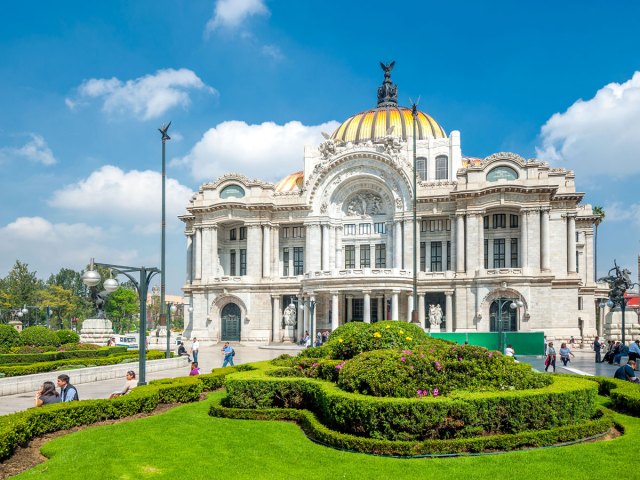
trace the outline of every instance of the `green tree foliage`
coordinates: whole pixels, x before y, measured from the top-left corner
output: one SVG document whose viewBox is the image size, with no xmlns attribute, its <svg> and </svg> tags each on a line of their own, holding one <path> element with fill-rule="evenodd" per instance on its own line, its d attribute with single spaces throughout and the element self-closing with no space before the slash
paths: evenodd
<svg viewBox="0 0 640 480">
<path fill-rule="evenodd" d="M 71 269 L 65 268 L 61 268 L 57 274 L 52 274 L 47 281 L 47 285 L 56 285 L 72 292 L 76 297 L 83 297 L 87 295 L 87 288 L 83 283 L 81 277 L 81 273 Z"/>
<path fill-rule="evenodd" d="M 42 326 L 33 326 L 24 329 L 20 334 L 20 343 L 26 346 L 31 346 L 35 347 L 42 346 L 60 346 L 60 340 L 54 331 Z"/>
<path fill-rule="evenodd" d="M 75 344 L 79 343 L 80 339 L 79 335 L 75 332 L 71 330 L 65 329 L 57 330 L 55 333 L 59 340 L 61 345 L 71 344 Z"/>
<path fill-rule="evenodd" d="M 114 330 L 118 332 L 123 333 L 130 330 L 133 325 L 133 316 L 139 313 L 139 302 L 137 293 L 131 289 L 120 287 L 108 296 L 105 308 L 105 312 L 108 318 L 113 322 Z"/>
<path fill-rule="evenodd" d="M 0 348 L 8 348 L 17 345 L 19 342 L 19 334 L 15 328 L 9 325 L 0 325 Z"/>
<path fill-rule="evenodd" d="M 2 295 L 0 295 L 0 300 L 3 304 L 3 308 L 13 308 L 24 305 L 36 305 L 37 299 L 38 291 L 42 289 L 44 283 L 36 277 L 36 272 L 29 272 L 28 264 L 17 261 L 2 283 Z"/>
<path fill-rule="evenodd" d="M 51 284 L 39 291 L 39 305 L 43 309 L 50 308 L 53 314 L 52 324 L 56 325 L 63 328 L 66 322 L 69 327 L 70 318 L 79 314 L 82 307 L 82 303 L 79 297 L 72 292 L 56 284 Z"/>
</svg>

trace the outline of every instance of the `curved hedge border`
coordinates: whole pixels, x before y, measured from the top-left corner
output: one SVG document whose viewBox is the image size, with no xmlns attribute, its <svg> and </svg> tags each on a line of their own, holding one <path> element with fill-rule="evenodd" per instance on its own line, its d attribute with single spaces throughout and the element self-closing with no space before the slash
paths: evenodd
<svg viewBox="0 0 640 480">
<path fill-rule="evenodd" d="M 619 412 L 628 414 L 635 417 L 640 417 L 640 385 L 632 382 L 606 377 L 592 376 L 588 377 L 586 376 L 570 375 L 574 378 L 580 378 L 596 382 L 599 386 L 599 394 L 610 398 L 610 408 Z"/>
<path fill-rule="evenodd" d="M 269 376 L 268 364 L 254 364 L 263 370 L 233 374 L 226 381 L 228 395 L 223 402 L 225 407 L 262 409 L 275 407 L 305 409 L 313 411 L 322 423 L 333 430 L 362 437 L 399 441 L 414 441 L 501 434 L 510 434 L 532 430 L 545 430 L 582 422 L 591 419 L 595 413 L 598 388 L 594 383 L 575 378 L 555 377 L 552 385 L 540 389 L 493 392 L 462 392 L 446 397 L 416 399 L 373 397 L 343 391 L 331 383 L 309 378 Z"/>
<path fill-rule="evenodd" d="M 70 358 L 80 358 L 105 357 L 113 355 L 122 354 L 127 352 L 127 347 L 123 346 L 117 347 L 104 347 L 94 350 L 78 350 L 49 352 L 33 354 L 0 354 L 0 366 L 9 365 L 53 361 Z"/>
<path fill-rule="evenodd" d="M 189 377 L 153 381 L 149 385 L 137 387 L 129 394 L 110 400 L 89 400 L 54 404 L 0 417 L 0 462 L 11 456 L 17 446 L 24 446 L 32 439 L 41 435 L 82 425 L 88 425 L 105 420 L 122 418 L 143 412 L 152 412 L 159 404 L 172 403 L 184 403 L 197 401 L 202 393 L 222 387 L 226 376 L 238 370 L 234 366 L 217 370 L 213 373 Z"/>
<path fill-rule="evenodd" d="M 599 408 L 597 418 L 572 425 L 547 430 L 527 431 L 514 434 L 507 434 L 479 437 L 442 440 L 410 441 L 396 441 L 367 438 L 338 432 L 327 427 L 309 410 L 284 409 L 239 409 L 222 407 L 219 402 L 213 402 L 209 410 L 209 416 L 236 419 L 295 421 L 311 440 L 337 449 L 384 456 L 423 456 L 446 455 L 463 455 L 472 453 L 509 451 L 518 449 L 535 448 L 579 441 L 604 434 L 614 425 L 613 416 L 609 409 Z"/>
<path fill-rule="evenodd" d="M 137 359 L 139 355 L 137 351 L 133 351 L 122 354 L 103 357 L 94 357 L 58 360 L 54 361 L 36 363 L 25 365 L 16 365 L 10 366 L 0 365 L 0 373 L 5 377 L 12 377 L 53 371 L 66 366 L 72 367 L 77 366 L 100 366 L 117 364 L 127 360 Z M 146 356 L 147 360 L 153 360 L 165 358 L 165 351 L 149 350 Z"/>
</svg>

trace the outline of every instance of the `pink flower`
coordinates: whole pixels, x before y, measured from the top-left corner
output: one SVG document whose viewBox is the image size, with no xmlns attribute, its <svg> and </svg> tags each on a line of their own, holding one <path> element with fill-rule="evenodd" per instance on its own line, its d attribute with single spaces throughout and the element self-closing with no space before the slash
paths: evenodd
<svg viewBox="0 0 640 480">
<path fill-rule="evenodd" d="M 410 369 L 414 369 L 414 366 L 412 365 L 409 366 Z"/>
<path fill-rule="evenodd" d="M 463 358 L 461 357 L 458 358 L 459 361 L 463 361 Z"/>
<path fill-rule="evenodd" d="M 346 362 L 347 361 L 344 361 L 335 366 L 336 369 L 341 370 L 344 366 Z"/>
<path fill-rule="evenodd" d="M 435 361 L 435 366 L 438 371 L 440 371 L 442 368 L 441 364 L 437 361 Z"/>
<path fill-rule="evenodd" d="M 435 388 L 433 391 L 433 396 L 436 397 L 439 395 L 439 389 Z"/>
<path fill-rule="evenodd" d="M 405 357 L 401 357 L 401 361 L 404 362 L 405 362 L 406 358 L 405 360 Z"/>
<path fill-rule="evenodd" d="M 490 359 L 493 355 L 493 353 L 492 352 L 488 352 L 488 356 Z"/>
<path fill-rule="evenodd" d="M 423 392 L 423 391 L 419 389 L 418 391 L 417 389 L 417 395 L 422 396 Z"/>
</svg>

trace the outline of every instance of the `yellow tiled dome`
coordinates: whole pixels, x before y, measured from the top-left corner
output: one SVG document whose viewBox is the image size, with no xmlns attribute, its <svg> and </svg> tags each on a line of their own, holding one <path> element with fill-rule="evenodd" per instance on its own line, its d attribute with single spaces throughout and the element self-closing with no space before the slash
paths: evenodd
<svg viewBox="0 0 640 480">
<path fill-rule="evenodd" d="M 275 186 L 275 192 L 290 192 L 296 190 L 300 190 L 302 187 L 304 179 L 303 171 L 299 171 L 286 176 L 278 182 Z"/>
<path fill-rule="evenodd" d="M 387 130 L 393 125 L 392 136 L 403 140 L 413 137 L 413 121 L 411 109 L 394 105 L 385 105 L 356 114 L 342 123 L 332 135 L 332 139 L 356 143 L 370 141 L 375 142 L 381 140 L 387 136 Z M 417 120 L 417 140 L 424 140 L 430 138 L 446 138 L 446 134 L 442 127 L 431 117 L 423 112 L 418 111 Z"/>
</svg>

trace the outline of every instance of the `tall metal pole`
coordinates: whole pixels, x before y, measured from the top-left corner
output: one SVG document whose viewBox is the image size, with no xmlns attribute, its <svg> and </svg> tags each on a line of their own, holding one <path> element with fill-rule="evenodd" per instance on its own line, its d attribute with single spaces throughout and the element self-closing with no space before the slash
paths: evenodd
<svg viewBox="0 0 640 480">
<path fill-rule="evenodd" d="M 165 196 L 166 173 L 165 150 L 166 141 L 171 139 L 167 132 L 172 122 L 169 123 L 160 127 L 159 130 L 162 136 L 162 201 L 161 238 L 161 275 L 160 298 L 160 319 L 163 319 L 165 315 L 165 241 L 166 219 Z"/>
<path fill-rule="evenodd" d="M 140 280 L 138 289 L 140 297 L 140 322 L 139 343 L 139 378 L 138 385 L 146 385 L 146 317 L 147 315 L 146 302 L 148 282 L 147 277 L 147 271 L 145 267 L 141 267 L 140 272 Z"/>
<path fill-rule="evenodd" d="M 166 352 L 165 356 L 166 358 L 170 358 L 171 354 L 171 342 L 170 338 L 171 318 L 171 305 L 167 305 L 167 326 L 166 324 L 167 330 L 167 335 Z"/>
<path fill-rule="evenodd" d="M 417 309 L 418 308 L 417 291 L 417 162 L 416 147 L 417 143 L 416 139 L 417 131 L 417 104 L 413 103 L 412 107 L 413 127 L 413 306 L 411 323 L 418 323 L 419 321 Z"/>
</svg>

